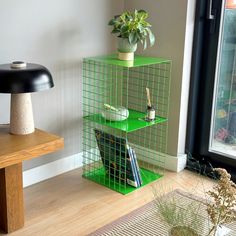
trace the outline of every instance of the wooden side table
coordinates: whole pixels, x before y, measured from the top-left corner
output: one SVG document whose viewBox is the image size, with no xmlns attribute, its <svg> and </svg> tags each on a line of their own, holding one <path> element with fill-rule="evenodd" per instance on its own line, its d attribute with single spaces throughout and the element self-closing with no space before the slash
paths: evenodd
<svg viewBox="0 0 236 236">
<path fill-rule="evenodd" d="M 63 148 L 64 144 L 63 138 L 46 132 L 38 129 L 36 129 L 34 133 L 27 135 L 20 136 L 16 135 L 9 134 L 9 126 L 0 127 L 0 229 L 7 233 L 9 233 L 21 228 L 24 226 L 23 182 L 22 181 L 22 161 L 27 160 L 41 156 L 45 154 L 51 153 Z"/>
</svg>

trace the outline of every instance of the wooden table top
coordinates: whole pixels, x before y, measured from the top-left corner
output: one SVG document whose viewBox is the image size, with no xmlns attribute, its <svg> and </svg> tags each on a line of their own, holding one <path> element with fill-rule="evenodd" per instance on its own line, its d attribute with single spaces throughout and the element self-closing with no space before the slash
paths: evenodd
<svg viewBox="0 0 236 236">
<path fill-rule="evenodd" d="M 26 135 L 15 135 L 9 134 L 9 126 L 0 126 L 0 168 L 4 168 L 21 162 L 27 160 L 47 154 L 63 148 L 64 144 L 64 139 L 58 136 L 46 132 L 38 129 L 36 129 L 34 133 Z"/>
</svg>

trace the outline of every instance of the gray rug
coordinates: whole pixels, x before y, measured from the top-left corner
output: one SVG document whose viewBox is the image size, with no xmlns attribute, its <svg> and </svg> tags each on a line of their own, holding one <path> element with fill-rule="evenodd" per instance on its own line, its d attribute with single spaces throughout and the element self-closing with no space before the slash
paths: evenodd
<svg viewBox="0 0 236 236">
<path fill-rule="evenodd" d="M 166 223 L 162 221 L 160 217 L 158 216 L 154 201 L 151 202 L 136 210 L 99 229 L 91 234 L 89 236 L 101 236 L 99 235 L 108 236 L 164 236 L 168 236 L 170 231 L 170 227 Z M 201 199 L 194 196 L 194 195 L 184 192 L 180 190 L 176 190 L 172 192 L 165 195 L 165 199 L 172 198 L 174 197 L 178 203 L 178 207 L 184 207 L 194 201 L 201 201 Z M 232 231 L 226 235 L 228 236 L 236 236 L 236 223 L 226 225 Z M 201 214 L 203 218 L 207 221 L 207 214 L 205 204 L 201 204 Z M 207 233 L 207 224 L 203 225 L 201 229 L 199 229 L 200 235 L 203 235 Z"/>
</svg>

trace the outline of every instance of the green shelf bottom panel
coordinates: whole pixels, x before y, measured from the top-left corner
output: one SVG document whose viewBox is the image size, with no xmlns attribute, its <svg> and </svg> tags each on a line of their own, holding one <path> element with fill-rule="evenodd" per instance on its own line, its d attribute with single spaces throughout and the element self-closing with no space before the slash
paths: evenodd
<svg viewBox="0 0 236 236">
<path fill-rule="evenodd" d="M 130 132 L 138 130 L 146 127 L 165 122 L 167 121 L 167 118 L 165 118 L 157 116 L 155 120 L 150 122 L 145 121 L 144 119 L 146 115 L 145 113 L 134 110 L 129 109 L 129 118 L 123 121 L 109 121 L 104 119 L 101 115 L 102 114 L 96 114 L 88 116 L 85 116 L 84 119 L 86 119 L 102 125 L 110 127 L 121 130 L 126 132 Z"/>
<path fill-rule="evenodd" d="M 162 177 L 163 176 L 159 174 L 143 168 L 140 168 L 140 171 L 143 182 L 142 186 L 138 188 L 133 187 L 127 184 L 126 185 L 126 186 L 118 181 L 116 181 L 110 178 L 109 177 L 105 172 L 105 170 L 102 166 L 102 168 L 98 169 L 93 172 L 90 172 L 83 174 L 84 179 L 85 178 L 93 181 L 109 188 L 117 192 L 121 193 L 125 195 L 134 191 L 158 179 Z"/>
</svg>

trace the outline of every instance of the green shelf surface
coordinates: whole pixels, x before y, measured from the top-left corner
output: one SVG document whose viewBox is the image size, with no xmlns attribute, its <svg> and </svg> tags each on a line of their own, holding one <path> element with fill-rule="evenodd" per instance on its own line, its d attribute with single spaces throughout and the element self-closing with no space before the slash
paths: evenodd
<svg viewBox="0 0 236 236">
<path fill-rule="evenodd" d="M 87 58 L 84 60 L 91 60 L 101 62 L 107 64 L 120 66 L 125 67 L 137 67 L 149 65 L 165 63 L 171 62 L 171 60 L 162 58 L 151 57 L 147 57 L 139 55 L 135 55 L 134 60 L 135 61 L 123 61 L 118 59 L 118 55 L 116 54 L 111 54 L 113 55 L 108 55 L 93 57 Z"/>
<path fill-rule="evenodd" d="M 129 185 L 124 186 L 126 185 L 117 182 L 109 177 L 105 172 L 105 170 L 102 166 L 102 168 L 98 169 L 93 172 L 83 174 L 83 177 L 93 181 L 102 185 L 108 187 L 108 188 L 123 194 L 125 195 L 134 191 L 158 179 L 162 177 L 163 176 L 159 174 L 143 168 L 140 168 L 140 171 L 143 182 L 142 186 L 138 188 L 133 187 Z"/>
<path fill-rule="evenodd" d="M 104 119 L 101 115 L 102 114 L 96 114 L 88 116 L 85 116 L 84 119 L 86 119 L 102 125 L 110 127 L 121 130 L 126 132 L 130 132 L 138 130 L 146 127 L 165 122 L 167 121 L 167 118 L 165 118 L 157 116 L 155 120 L 150 122 L 145 121 L 144 118 L 146 115 L 147 114 L 138 111 L 129 109 L 129 118 L 123 121 L 109 121 Z"/>
</svg>

